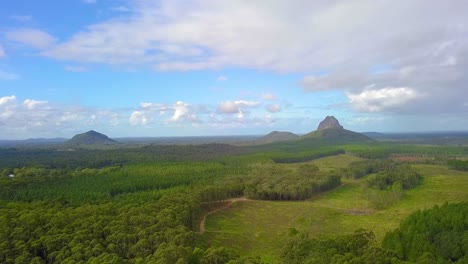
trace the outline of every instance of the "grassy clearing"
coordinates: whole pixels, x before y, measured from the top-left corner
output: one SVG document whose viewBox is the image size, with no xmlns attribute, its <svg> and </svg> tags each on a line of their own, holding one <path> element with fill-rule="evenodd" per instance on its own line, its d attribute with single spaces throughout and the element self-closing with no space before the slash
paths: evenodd
<svg viewBox="0 0 468 264">
<path fill-rule="evenodd" d="M 362 193 L 361 180 L 345 180 L 344 185 L 332 191 L 303 202 L 242 201 L 234 203 L 230 209 L 208 216 L 206 223 L 206 239 L 214 245 L 229 245 L 237 248 L 246 254 L 258 255 L 272 263 L 277 263 L 282 249 L 288 238 L 288 228 L 295 228 L 302 233 L 309 233 L 310 237 L 332 236 L 340 234 L 350 233 L 360 228 L 371 230 L 375 233 L 377 240 L 381 241 L 387 231 L 395 229 L 401 220 L 415 210 L 429 208 L 437 204 L 468 200 L 468 172 L 462 172 L 450 170 L 443 166 L 427 165 L 415 165 L 416 170 L 423 175 L 424 179 L 422 183 L 414 189 L 406 191 L 404 198 L 398 203 L 384 210 L 377 211 L 370 208 Z M 341 155 L 312 161 L 322 169 L 327 170 L 345 166 L 357 158 L 345 155 Z"/>
</svg>

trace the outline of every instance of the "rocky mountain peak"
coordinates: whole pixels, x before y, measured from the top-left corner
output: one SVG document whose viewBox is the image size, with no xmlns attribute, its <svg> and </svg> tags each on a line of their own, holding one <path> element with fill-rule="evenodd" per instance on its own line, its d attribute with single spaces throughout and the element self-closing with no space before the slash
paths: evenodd
<svg viewBox="0 0 468 264">
<path fill-rule="evenodd" d="M 322 121 L 321 121 L 319 125 L 317 130 L 332 129 L 343 129 L 343 126 L 341 126 L 338 120 L 333 116 L 328 116 Z"/>
</svg>

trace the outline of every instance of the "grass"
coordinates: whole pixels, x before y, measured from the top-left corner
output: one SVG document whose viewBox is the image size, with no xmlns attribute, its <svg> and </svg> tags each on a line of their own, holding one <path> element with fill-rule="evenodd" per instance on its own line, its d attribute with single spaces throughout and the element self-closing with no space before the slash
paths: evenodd
<svg viewBox="0 0 468 264">
<path fill-rule="evenodd" d="M 393 206 L 384 210 L 372 210 L 363 195 L 361 188 L 361 180 L 344 180 L 344 185 L 334 190 L 306 201 L 297 202 L 253 201 L 236 202 L 227 210 L 211 215 L 207 218 L 205 238 L 212 244 L 220 246 L 227 245 L 237 248 L 244 254 L 259 256 L 271 263 L 278 263 L 283 246 L 288 240 L 288 228 L 295 228 L 301 233 L 307 233 L 312 237 L 324 237 L 342 234 L 351 233 L 360 228 L 371 230 L 375 233 L 377 241 L 381 241 L 387 232 L 396 228 L 401 220 L 416 210 L 430 208 L 437 204 L 468 200 L 468 172 L 461 172 L 450 170 L 446 167 L 433 165 L 415 165 L 416 169 L 423 175 L 424 180 L 417 188 L 406 191 L 403 199 Z M 321 169 L 326 170 L 346 166 L 357 158 L 346 155 L 341 155 L 321 159 L 311 162 L 317 164 Z"/>
</svg>

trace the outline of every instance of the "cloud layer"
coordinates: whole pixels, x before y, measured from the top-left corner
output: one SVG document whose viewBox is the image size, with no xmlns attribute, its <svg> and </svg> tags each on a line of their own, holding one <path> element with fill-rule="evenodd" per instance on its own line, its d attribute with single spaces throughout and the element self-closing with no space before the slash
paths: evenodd
<svg viewBox="0 0 468 264">
<path fill-rule="evenodd" d="M 0 127 L 3 137 L 19 137 L 30 134 L 32 130 L 35 136 L 54 136 L 66 135 L 90 128 L 103 128 L 116 126 L 120 124 L 120 114 L 112 110 L 87 108 L 78 106 L 63 105 L 53 104 L 47 101 L 43 101 L 31 99 L 26 99 L 20 102 L 14 94 L 9 96 L 0 97 Z"/>
<path fill-rule="evenodd" d="M 451 115 L 463 119 L 468 111 L 467 89 L 468 79 L 468 26 L 466 18 L 468 7 L 463 1 L 416 0 L 412 1 L 369 0 L 357 1 L 298 0 L 291 2 L 276 0 L 259 0 L 254 2 L 243 0 L 224 1 L 138 0 L 113 8 L 119 15 L 87 26 L 66 36 L 56 36 L 42 28 L 10 28 L 2 34 L 9 54 L 12 46 L 36 50 L 38 55 L 67 63 L 66 71 L 80 72 L 88 69 L 77 65 L 106 64 L 165 71 L 208 70 L 230 68 L 244 68 L 279 73 L 292 73 L 304 76 L 295 83 L 305 93 L 327 93 L 339 91 L 347 101 L 340 106 L 358 114 L 427 115 Z M 120 119 L 135 126 L 147 126 L 160 123 L 175 125 L 182 123 L 197 124 L 208 122 L 215 124 L 227 124 L 273 122 L 276 115 L 285 109 L 272 94 L 265 93 L 261 97 L 247 100 L 234 98 L 209 105 L 198 105 L 192 102 L 176 101 L 172 103 L 142 103 Z M 32 104 L 45 113 L 50 103 L 16 103 L 17 110 L 22 111 Z M 20 77 L 0 68 L 0 79 L 14 80 Z M 219 84 L 228 78 L 221 75 L 216 79 Z M 0 58 L 5 57 L 5 52 L 0 45 Z M 96 3 L 96 0 L 82 0 L 86 3 Z M 85 116 L 95 114 L 86 112 Z M 371 120 L 364 116 L 362 120 Z"/>
<path fill-rule="evenodd" d="M 426 100 L 434 100 L 442 111 L 466 111 L 460 98 L 465 95 L 468 66 L 468 27 L 465 16 L 468 11 L 468 5 L 459 1 L 372 1 L 317 1 L 299 0 L 292 3 L 274 0 L 262 0 L 256 1 L 234 0 L 227 4 L 221 1 L 194 1 L 170 0 L 161 1 L 141 0 L 130 3 L 124 15 L 91 25 L 69 37 L 59 40 L 43 30 L 23 28 L 7 31 L 6 36 L 9 40 L 36 48 L 43 56 L 80 63 L 95 63 L 141 65 L 157 70 L 199 70 L 229 67 L 243 67 L 281 72 L 309 72 L 299 83 L 306 92 L 340 89 L 352 94 L 371 93 L 364 88 L 374 84 L 377 92 L 388 87 L 410 87 L 417 94 L 426 93 Z M 408 107 L 407 111 L 418 110 L 423 113 L 428 110 L 421 98 L 410 102 L 420 107 Z M 370 111 L 367 107 L 352 106 L 355 110 Z M 374 111 L 385 111 L 389 107 L 376 107 Z M 350 103 L 355 105 L 356 99 L 351 96 Z M 400 107 L 405 108 L 408 104 L 402 103 Z M 231 104 L 231 111 L 238 112 Z M 219 80 L 226 80 L 221 75 Z"/>
<path fill-rule="evenodd" d="M 141 127 L 156 130 L 171 128 L 188 128 L 196 126 L 211 132 L 224 127 L 236 128 L 243 127 L 267 126 L 275 122 L 274 114 L 281 112 L 281 105 L 268 105 L 265 109 L 260 106 L 267 101 L 261 101 L 260 97 L 256 100 L 234 100 L 221 102 L 217 104 L 208 105 L 196 104 L 180 101 L 174 103 L 142 102 L 133 109 L 107 109 L 81 106 L 77 105 L 62 105 L 41 100 L 29 99 L 20 100 L 14 95 L 0 97 L 0 130 L 2 130 L 2 138 L 23 138 L 33 134 L 37 137 L 43 137 L 70 136 L 75 133 L 81 132 L 91 129 L 95 129 L 104 131 L 125 130 L 131 131 L 130 127 Z"/>
</svg>

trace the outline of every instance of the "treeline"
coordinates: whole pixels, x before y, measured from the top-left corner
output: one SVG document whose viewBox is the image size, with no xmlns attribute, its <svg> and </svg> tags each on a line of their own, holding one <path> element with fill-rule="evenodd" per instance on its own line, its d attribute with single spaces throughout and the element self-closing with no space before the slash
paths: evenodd
<svg viewBox="0 0 468 264">
<path fill-rule="evenodd" d="M 186 162 L 178 163 L 146 164 L 112 167 L 97 169 L 80 169 L 72 170 L 27 168 L 15 169 L 15 178 L 1 177 L 0 186 L 3 190 L 0 194 L 0 198 L 5 200 L 24 201 L 47 200 L 53 199 L 68 203 L 80 203 L 85 202 L 94 203 L 112 199 L 119 196 L 142 192 L 155 192 L 181 186 L 212 185 L 214 181 L 225 177 L 248 174 L 249 168 L 245 166 L 232 165 L 215 162 Z M 224 187 L 223 192 L 227 192 Z"/>
<path fill-rule="evenodd" d="M 366 231 L 361 229 L 350 235 L 346 235 L 325 239 L 320 239 L 310 238 L 306 235 L 297 234 L 294 238 L 289 240 L 282 254 L 282 259 L 283 263 L 294 264 L 312 263 L 317 264 L 366 263 L 394 264 L 403 262 L 398 260 L 396 252 L 380 248 L 375 246 L 375 239 L 374 234 L 370 231 Z"/>
<path fill-rule="evenodd" d="M 341 177 L 332 173 L 320 172 L 317 166 L 310 164 L 305 164 L 294 170 L 288 170 L 279 165 L 271 164 L 260 166 L 252 172 L 252 178 L 245 183 L 245 195 L 250 198 L 254 199 L 269 200 L 303 200 L 309 198 L 315 193 L 326 191 L 338 186 L 341 184 Z"/>
<path fill-rule="evenodd" d="M 373 160 L 366 160 L 353 162 L 346 168 L 342 169 L 342 174 L 347 178 L 358 179 L 370 174 L 377 173 L 382 171 L 394 169 L 396 167 L 396 163 L 390 160 L 386 159 L 377 159 Z"/>
<path fill-rule="evenodd" d="M 462 171 L 468 171 L 468 160 L 450 159 L 452 160 L 448 160 L 447 163 L 449 167 L 449 168 Z"/>
<path fill-rule="evenodd" d="M 202 145 L 151 145 L 139 147 L 118 148 L 106 149 L 56 149 L 50 148 L 44 149 L 36 148 L 32 149 L 28 148 L 0 148 L 0 167 L 2 170 L 6 168 L 9 169 L 25 167 L 59 168 L 63 169 L 90 168 L 101 168 L 111 166 L 117 166 L 129 164 L 171 162 L 203 161 L 212 160 L 231 155 L 246 153 L 246 149 L 225 144 L 204 144 Z"/>
<path fill-rule="evenodd" d="M 329 156 L 333 156 L 341 154 L 345 154 L 345 150 L 341 149 L 319 149 L 317 150 L 304 152 L 294 153 L 286 153 L 276 154 L 272 155 L 271 159 L 276 163 L 296 163 L 309 161 Z"/>
<path fill-rule="evenodd" d="M 396 164 L 376 174 L 371 175 L 367 178 L 364 184 L 364 191 L 371 205 L 372 206 L 377 209 L 384 209 L 399 201 L 404 196 L 404 190 L 410 189 L 416 187 L 419 183 L 421 179 L 420 174 L 413 169 L 409 164 L 401 164 L 397 165 Z"/>
<path fill-rule="evenodd" d="M 454 157 L 467 156 L 468 154 L 468 147 L 436 146 L 407 145 L 388 143 L 375 143 L 373 144 L 364 144 L 343 146 L 348 152 L 356 156 L 368 159 L 386 159 L 396 154 L 401 155 L 418 155 L 424 162 L 433 163 L 433 159 L 445 161 Z"/>
<path fill-rule="evenodd" d="M 383 247 L 395 251 L 400 259 L 407 261 L 412 261 L 420 263 L 468 263 L 468 201 L 454 204 L 446 204 L 440 207 L 436 205 L 434 208 L 422 211 L 418 211 L 412 214 L 399 224 L 401 226 L 392 232 L 387 233 L 383 241 Z"/>
</svg>

